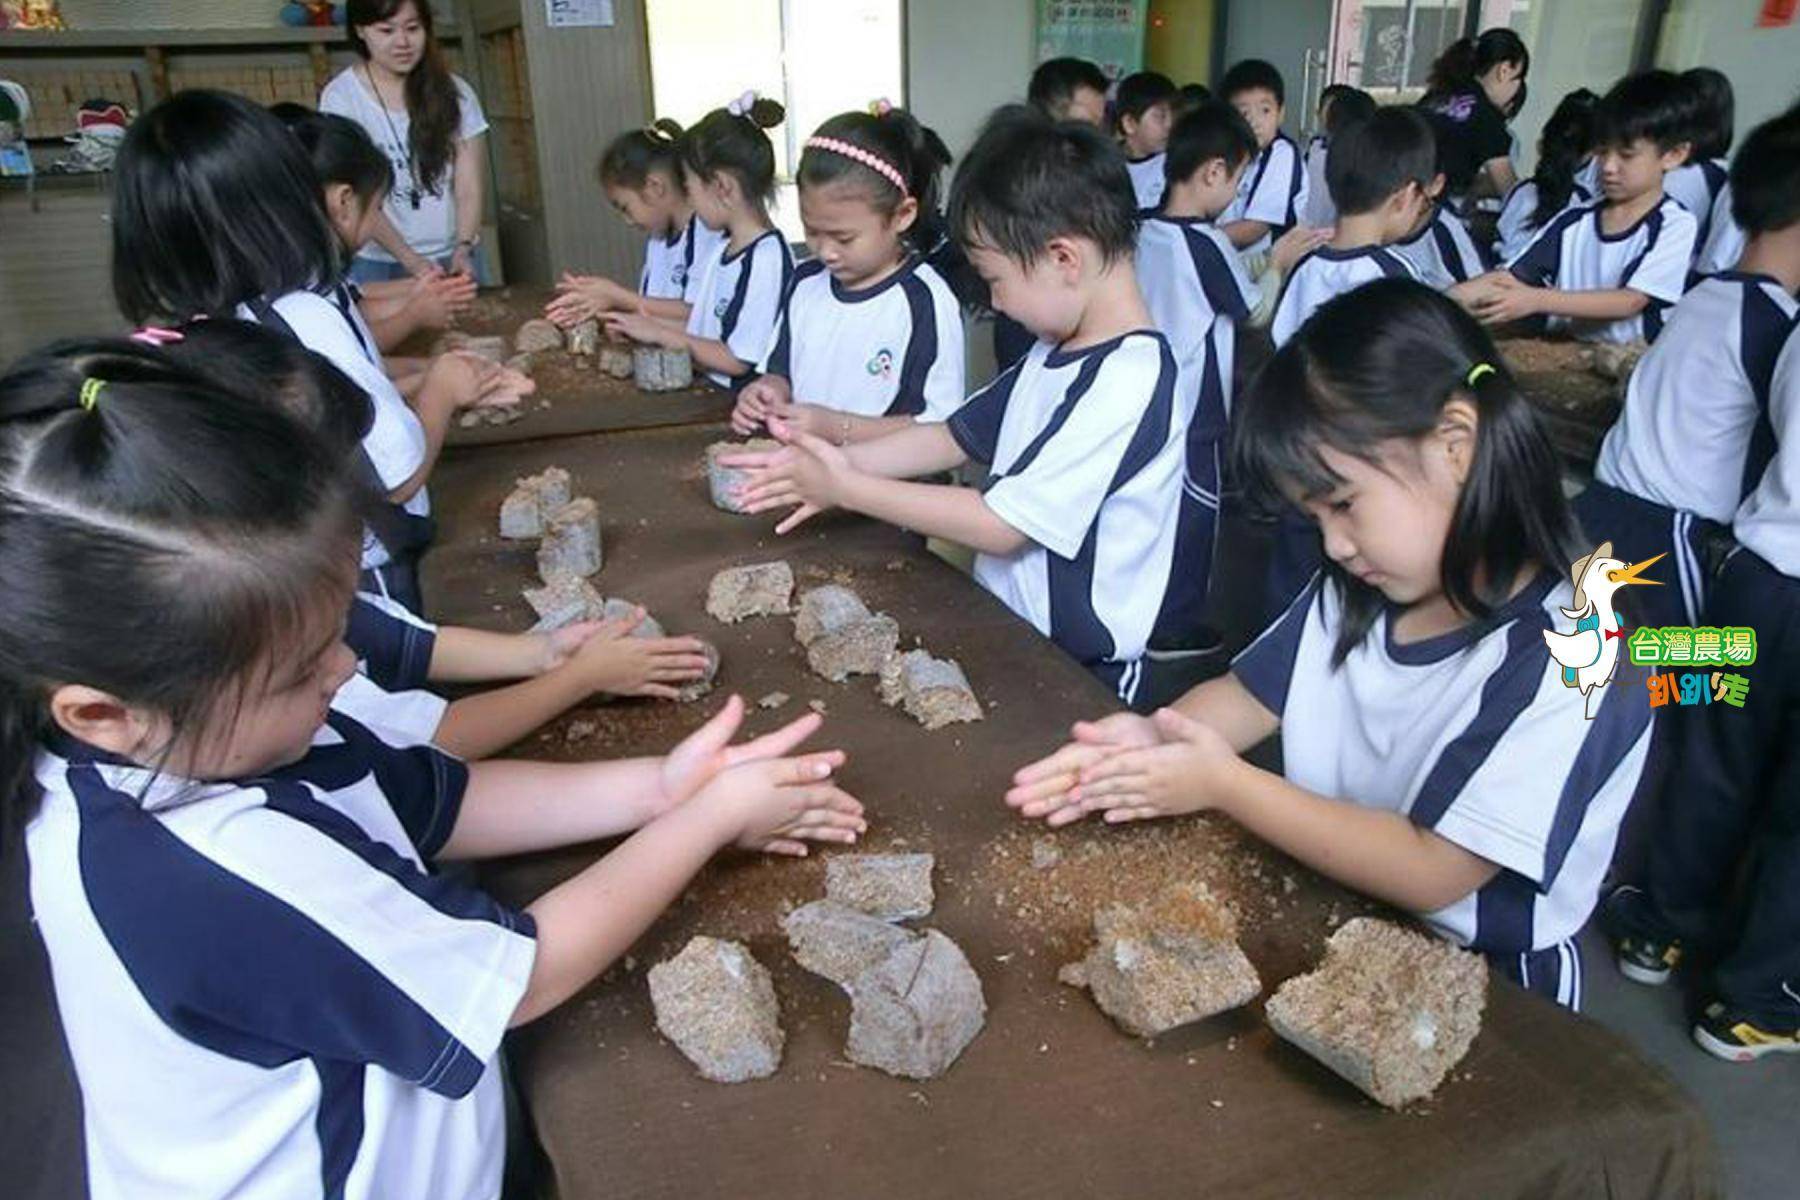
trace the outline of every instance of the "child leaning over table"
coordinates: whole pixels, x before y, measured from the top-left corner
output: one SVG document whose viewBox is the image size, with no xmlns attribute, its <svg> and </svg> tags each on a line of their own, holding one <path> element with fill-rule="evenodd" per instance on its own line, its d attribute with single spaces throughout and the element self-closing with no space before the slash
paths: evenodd
<svg viewBox="0 0 1800 1200">
<path fill-rule="evenodd" d="M 1591 721 L 1542 635 L 1567 628 L 1573 601 L 1568 571 L 1580 548 L 1547 435 L 1477 324 L 1445 297 L 1412 280 L 1380 280 L 1326 303 L 1270 361 L 1239 411 L 1238 451 L 1246 484 L 1300 506 L 1321 526 L 1328 564 L 1280 618 L 1234 660 L 1232 674 L 1203 684 L 1151 718 L 1122 714 L 1074 726 L 1072 742 L 1018 772 L 1006 803 L 1055 827 L 1096 812 L 1112 823 L 1214 810 L 1324 875 L 1419 915 L 1448 938 L 1485 954 L 1500 973 L 1566 1007 L 1580 1007 L 1581 965 L 1575 937 L 1588 918 L 1647 753 L 1651 713 L 1640 689 L 1610 685 Z M 1285 775 L 1259 770 L 1240 755 L 1280 731 Z"/>
<path fill-rule="evenodd" d="M 1130 703 L 1138 696 L 1143 659 L 1172 571 L 1185 442 L 1176 404 L 1178 366 L 1168 340 L 1155 329 L 1134 273 L 1135 199 L 1122 153 L 1099 132 L 1070 123 L 1058 125 L 1027 108 L 996 113 L 957 171 L 948 219 L 976 271 L 991 285 L 994 304 L 1040 337 L 1024 358 L 971 398 L 944 423 L 918 424 L 844 448 L 773 421 L 772 432 L 790 444 L 778 451 L 730 456 L 721 461 L 753 470 L 742 496 L 751 512 L 798 506 L 776 529 L 783 534 L 824 508 L 845 507 L 976 549 L 976 580 Z M 986 490 L 907 481 L 972 461 L 988 465 L 994 481 Z"/>
</svg>

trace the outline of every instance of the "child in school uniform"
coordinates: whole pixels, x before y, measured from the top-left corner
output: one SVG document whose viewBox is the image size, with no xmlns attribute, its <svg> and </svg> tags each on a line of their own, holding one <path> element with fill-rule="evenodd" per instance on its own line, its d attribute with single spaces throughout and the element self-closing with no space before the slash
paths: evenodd
<svg viewBox="0 0 1800 1200">
<path fill-rule="evenodd" d="M 1793 200 L 1800 186 L 1800 119 L 1791 113 L 1754 130 L 1733 167 L 1738 224 L 1750 234 L 1744 253 L 1731 270 L 1704 277 L 1671 309 L 1662 333 L 1632 371 L 1620 417 L 1602 442 L 1593 484 L 1577 503 L 1577 511 L 1591 535 L 1609 538 L 1633 557 L 1672 554 L 1678 585 L 1635 596 L 1646 624 L 1698 624 L 1708 584 L 1724 554 L 1719 546 L 1734 515 L 1763 474 L 1772 448 L 1767 417 L 1774 364 L 1789 331 L 1800 316 L 1800 226 Z"/>
<path fill-rule="evenodd" d="M 1078 121 L 1100 128 L 1105 124 L 1109 83 L 1104 73 L 1092 62 L 1077 57 L 1065 56 L 1046 60 L 1034 68 L 1028 84 L 1028 103 L 1052 119 Z"/>
<path fill-rule="evenodd" d="M 785 115 L 782 105 L 748 91 L 725 107 L 711 112 L 685 134 L 680 143 L 688 197 L 701 222 L 724 237 L 703 264 L 685 322 L 657 314 L 673 308 L 674 300 L 640 305 L 640 311 L 614 311 L 604 314 L 608 329 L 642 343 L 687 350 L 714 385 L 736 391 L 754 378 L 754 367 L 766 349 L 794 267 L 787 241 L 767 215 L 775 187 L 775 155 L 766 130 L 779 124 Z"/>
<path fill-rule="evenodd" d="M 1429 206 L 1412 233 L 1391 244 L 1394 252 L 1411 264 L 1418 279 L 1442 291 L 1483 274 L 1487 269 L 1487 263 L 1462 218 L 1455 213 L 1443 196 L 1444 176 L 1441 169 L 1427 189 Z"/>
<path fill-rule="evenodd" d="M 234 316 L 274 326 L 328 359 L 367 393 L 374 417 L 361 446 L 367 467 L 386 495 L 379 537 L 372 526 L 362 555 L 366 587 L 420 610 L 417 558 L 432 536 L 427 482 L 453 415 L 463 407 L 516 397 L 532 384 L 470 355 L 442 354 L 402 387 L 391 377 L 342 273 L 348 247 L 378 218 L 392 168 L 364 137 L 365 184 L 340 189 L 330 211 L 305 147 L 276 117 L 249 101 L 221 92 L 186 91 L 158 105 L 131 125 L 116 161 L 112 221 L 115 300 L 127 318 L 139 324 Z"/>
<path fill-rule="evenodd" d="M 1331 138 L 1352 122 L 1363 120 L 1372 115 L 1377 107 L 1373 99 L 1367 92 L 1348 84 L 1332 84 L 1322 90 L 1317 114 L 1318 132 L 1309 140 L 1304 157 L 1307 202 L 1300 214 L 1303 225 L 1327 228 L 1335 224 L 1337 213 L 1329 193 L 1326 170 Z"/>
<path fill-rule="evenodd" d="M 880 104 L 875 112 L 848 112 L 829 119 L 805 144 L 796 175 L 802 219 L 813 258 L 797 269 L 781 304 L 773 339 L 759 362 L 760 376 L 741 391 L 731 420 L 735 431 L 747 435 L 773 419 L 841 445 L 874 438 L 917 421 L 943 421 L 963 402 L 965 357 L 960 305 L 940 272 L 924 256 L 942 239 L 938 176 L 951 157 L 940 139 L 903 110 Z"/>
<path fill-rule="evenodd" d="M 1584 87 L 1564 96 L 1540 132 L 1536 167 L 1532 176 L 1516 184 L 1507 194 L 1497 220 L 1497 238 L 1493 248 L 1498 261 L 1506 262 L 1518 256 L 1545 225 L 1571 205 L 1590 203 L 1597 194 L 1597 169 L 1594 164 L 1596 109 L 1600 98 Z"/>
<path fill-rule="evenodd" d="M 1154 330 L 1132 267 L 1137 209 L 1122 154 L 1096 130 L 1050 121 L 1022 106 L 997 112 L 956 172 L 948 221 L 991 290 L 994 303 L 1040 337 L 1025 359 L 974 395 L 944 423 L 921 424 L 847 448 L 775 425 L 791 444 L 779 451 L 724 459 L 754 472 L 742 495 L 751 512 L 798 506 L 776 528 L 783 534 L 824 508 L 844 507 L 976 549 L 975 580 L 1130 703 L 1138 695 L 1144 657 L 1173 564 L 1185 438 L 1176 416 L 1178 366 L 1167 338 Z M 972 461 L 988 466 L 994 481 L 986 489 L 909 482 Z"/>
<path fill-rule="evenodd" d="M 684 182 L 680 143 L 683 132 L 679 123 L 662 118 L 651 125 L 619 135 L 606 147 L 597 172 L 607 199 L 626 222 L 646 235 L 644 262 L 635 291 L 603 276 L 581 276 L 565 273 L 557 285 L 557 295 L 546 306 L 545 315 L 564 328 L 613 310 L 636 311 L 685 323 L 704 270 L 725 236 L 701 221 L 689 199 Z"/>
<path fill-rule="evenodd" d="M 1168 181 L 1159 210 L 1142 216 L 1134 263 L 1151 317 L 1173 347 L 1182 379 L 1177 398 L 1177 423 L 1187 431 L 1183 488 L 1175 550 L 1176 569 L 1146 653 L 1152 664 L 1185 659 L 1217 648 L 1218 636 L 1204 620 L 1219 514 L 1221 448 L 1229 423 L 1237 327 L 1267 320 L 1286 268 L 1324 232 L 1295 227 L 1273 244 L 1271 268 L 1255 283 L 1247 277 L 1236 249 L 1212 221 L 1235 199 L 1238 178 L 1256 156 L 1255 136 L 1238 112 L 1222 102 L 1210 102 L 1177 120 L 1166 157 Z"/>
<path fill-rule="evenodd" d="M 1690 133 L 1690 107 L 1681 80 L 1668 71 L 1649 71 L 1623 79 L 1604 96 L 1597 113 L 1602 200 L 1565 211 L 1552 220 L 1508 266 L 1457 287 L 1452 294 L 1486 324 L 1504 324 L 1537 316 L 1547 316 L 1549 331 L 1567 333 L 1582 340 L 1615 343 L 1655 339 L 1667 308 L 1682 297 L 1697 229 L 1694 215 L 1663 192 L 1664 176 L 1687 159 Z"/>
<path fill-rule="evenodd" d="M 12 598 L 0 615 L 0 756 L 5 828 L 24 831 L 35 925 L 46 946 L 63 1030 L 82 1087 L 88 1187 L 97 1200 L 163 1195 L 334 1195 L 356 1200 L 499 1195 L 506 1132 L 501 1036 L 563 1003 L 619 957 L 723 845 L 803 854 L 809 841 L 851 842 L 864 825 L 858 804 L 829 782 L 841 753 L 786 756 L 819 726 L 815 716 L 743 746 L 728 745 L 744 712 L 738 699 L 666 757 L 583 764 L 465 763 L 355 718 L 335 702 L 354 664 L 340 638 L 360 520 L 339 452 L 261 398 L 224 392 L 148 347 L 119 342 L 65 345 L 17 364 L 0 383 L 0 561 Z M 622 835 L 619 847 L 520 911 L 429 865 L 521 853 Z"/>
<path fill-rule="evenodd" d="M 1075 726 L 1073 742 L 1017 773 L 1007 804 L 1055 828 L 1094 813 L 1113 823 L 1213 810 L 1337 882 L 1417 914 L 1445 937 L 1484 954 L 1498 972 L 1560 1004 L 1579 1008 L 1582 970 L 1574 938 L 1586 921 L 1647 752 L 1650 710 L 1636 691 L 1612 689 L 1591 721 L 1542 635 L 1567 626 L 1571 563 L 1581 553 L 1550 440 L 1479 326 L 1446 297 L 1412 280 L 1381 280 L 1330 301 L 1267 365 L 1239 413 L 1238 443 L 1249 486 L 1302 504 L 1323 530 L 1329 563 L 1289 609 L 1234 660 L 1231 675 L 1205 683 L 1153 718 L 1119 715 Z M 1285 774 L 1262 771 L 1240 756 L 1279 730 Z"/>
<path fill-rule="evenodd" d="M 1154 209 L 1161 200 L 1165 184 L 1164 159 L 1170 133 L 1177 90 L 1172 80 L 1157 71 L 1142 71 L 1127 76 L 1120 81 L 1114 99 L 1114 120 L 1120 143 L 1127 157 L 1127 165 L 1140 211 Z"/>
<path fill-rule="evenodd" d="M 1254 253 L 1267 250 L 1274 238 L 1297 224 L 1307 205 L 1307 178 L 1300 150 L 1281 128 L 1285 112 L 1284 83 L 1280 72 L 1265 60 L 1251 59 L 1234 64 L 1224 75 L 1218 94 L 1242 114 L 1257 137 L 1259 149 L 1255 162 L 1243 175 L 1235 201 L 1219 219 L 1220 227 L 1239 250 Z"/>
<path fill-rule="evenodd" d="M 1680 709 L 1668 784 L 1654 823 L 1642 885 L 1621 887 L 1610 896 L 1604 913 L 1622 974 L 1639 983 L 1662 985 L 1695 948 L 1713 952 L 1692 1036 L 1701 1049 L 1729 1062 L 1748 1063 L 1770 1054 L 1800 1052 L 1800 749 L 1800 490 L 1800 333 L 1792 331 L 1774 369 L 1768 414 L 1774 446 L 1759 483 L 1735 515 L 1734 530 L 1740 544 L 1714 583 L 1702 620 L 1711 627 L 1750 627 L 1756 632 L 1756 661 L 1730 670 L 1748 682 L 1736 707 L 1719 695 L 1697 710 Z M 1746 884 L 1740 902 L 1733 882 L 1747 862 Z M 1791 220 L 1800 220 L 1792 189 L 1786 195 Z"/>
<path fill-rule="evenodd" d="M 1734 135 L 1735 103 L 1731 83 L 1723 73 L 1708 67 L 1697 67 L 1681 73 L 1680 81 L 1689 94 L 1691 148 L 1686 162 L 1667 173 L 1664 182 L 1665 192 L 1684 206 L 1697 220 L 1694 248 L 1696 267 L 1712 236 L 1712 226 L 1729 173 L 1728 157 Z"/>
<path fill-rule="evenodd" d="M 550 632 L 508 634 L 429 622 L 375 592 L 359 592 L 349 614 L 345 640 L 356 653 L 360 672 L 391 696 L 383 697 L 384 720 L 399 720 L 393 709 L 402 708 L 418 738 L 465 759 L 480 759 L 511 745 L 571 707 L 598 694 L 676 699 L 678 688 L 703 676 L 707 663 L 702 644 L 690 637 L 630 637 L 643 620 L 642 610 L 617 620 L 578 622 Z M 293 340 L 255 323 L 210 319 L 145 336 L 173 362 L 235 393 L 263 397 L 315 430 L 349 462 L 366 426 L 367 399 L 357 385 L 323 358 Z M 452 701 L 428 689 L 446 684 L 465 685 Z M 513 680 L 521 683 L 473 692 L 466 685 Z"/>
<path fill-rule="evenodd" d="M 1322 303 L 1372 280 L 1387 277 L 1417 278 L 1417 271 L 1393 246 L 1419 226 L 1432 207 L 1429 190 L 1436 176 L 1432 131 L 1426 119 L 1409 107 L 1387 107 L 1343 130 L 1334 141 L 1328 167 L 1328 184 L 1339 217 L 1330 241 L 1302 257 L 1287 276 L 1271 325 L 1271 334 L 1278 347 L 1287 341 Z"/>
</svg>

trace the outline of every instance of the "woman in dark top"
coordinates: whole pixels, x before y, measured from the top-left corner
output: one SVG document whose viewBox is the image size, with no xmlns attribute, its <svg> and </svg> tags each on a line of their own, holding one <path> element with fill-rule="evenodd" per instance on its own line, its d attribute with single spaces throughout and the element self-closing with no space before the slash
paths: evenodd
<svg viewBox="0 0 1800 1200">
<path fill-rule="evenodd" d="M 1421 108 L 1430 116 L 1439 142 L 1439 163 L 1444 169 L 1448 193 L 1454 197 L 1505 196 L 1517 180 L 1511 160 L 1511 135 L 1506 125 L 1524 101 L 1525 78 L 1529 68 L 1529 51 L 1516 33 L 1506 28 L 1492 28 L 1473 39 L 1463 38 L 1447 48 L 1434 64 Z"/>
</svg>

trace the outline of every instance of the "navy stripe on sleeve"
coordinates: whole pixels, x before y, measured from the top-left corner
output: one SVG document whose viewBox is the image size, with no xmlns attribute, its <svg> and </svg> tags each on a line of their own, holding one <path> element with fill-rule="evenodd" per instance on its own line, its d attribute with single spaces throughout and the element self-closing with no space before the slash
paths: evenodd
<svg viewBox="0 0 1800 1200">
<path fill-rule="evenodd" d="M 1741 363 L 1755 398 L 1756 418 L 1748 446 L 1739 497 L 1746 498 L 1759 485 L 1777 448 L 1777 439 L 1769 414 L 1771 388 L 1777 360 L 1796 323 L 1755 283 L 1742 284 L 1742 302 L 1739 321 Z"/>
<path fill-rule="evenodd" d="M 1561 246 L 1563 235 L 1573 224 L 1592 215 L 1595 210 L 1591 207 L 1566 209 L 1544 226 L 1522 254 L 1509 267 L 1510 272 L 1521 282 L 1535 286 L 1543 286 L 1555 280 L 1560 268 Z"/>
<path fill-rule="evenodd" d="M 1312 579 L 1290 603 L 1285 611 L 1233 660 L 1230 670 L 1265 708 L 1278 716 L 1282 715 L 1303 634 L 1324 585 L 1323 574 L 1316 571 Z"/>
<path fill-rule="evenodd" d="M 1512 623 L 1507 632 L 1506 649 L 1501 665 L 1484 682 L 1477 710 L 1469 725 L 1445 746 L 1422 783 L 1408 815 L 1413 824 L 1430 830 L 1443 818 L 1475 772 L 1484 764 L 1503 735 L 1531 704 L 1542 681 L 1550 654 L 1541 632 L 1549 626 L 1547 618 L 1532 620 L 1528 613 Z"/>
<path fill-rule="evenodd" d="M 221 1055 L 270 1069 L 306 1057 L 378 1064 L 397 1075 L 453 1100 L 469 1093 L 485 1065 L 409 995 L 312 919 L 194 850 L 126 794 L 110 790 L 93 765 L 77 765 L 67 775 L 81 815 L 79 859 L 86 894 L 105 935 L 147 1002 L 174 1032 Z M 413 868 L 387 851 L 406 871 Z"/>
<path fill-rule="evenodd" d="M 327 790 L 343 790 L 371 772 L 421 857 L 429 859 L 442 849 L 456 823 L 468 779 L 468 766 L 430 746 L 391 747 L 344 713 L 333 710 L 326 722 L 343 740 L 341 744 L 314 746 L 301 761 L 274 774 L 273 779 L 303 782 Z"/>
<path fill-rule="evenodd" d="M 414 690 L 425 686 L 436 637 L 432 630 L 406 621 L 359 597 L 353 601 L 344 639 L 365 666 L 365 673 L 386 691 Z"/>
<path fill-rule="evenodd" d="M 1249 312 L 1230 266 L 1216 243 L 1202 232 L 1183 227 L 1182 235 L 1207 302 L 1215 313 L 1240 321 L 1248 320 Z"/>
<path fill-rule="evenodd" d="M 1561 790 L 1546 847 L 1541 889 L 1548 892 L 1577 836 L 1595 795 L 1605 786 L 1648 727 L 1651 713 L 1641 691 L 1616 678 L 1606 689 L 1599 712 L 1594 717 Z"/>
<path fill-rule="evenodd" d="M 961 449 L 972 461 L 992 465 L 996 454 L 999 434 L 1008 404 L 1025 360 L 1021 358 L 973 396 L 950 417 L 947 423 L 948 430 Z"/>
<path fill-rule="evenodd" d="M 909 269 L 899 284 L 907 302 L 911 327 L 896 394 L 885 416 L 916 415 L 926 409 L 925 385 L 938 356 L 938 340 L 933 299 L 928 285 Z"/>
</svg>

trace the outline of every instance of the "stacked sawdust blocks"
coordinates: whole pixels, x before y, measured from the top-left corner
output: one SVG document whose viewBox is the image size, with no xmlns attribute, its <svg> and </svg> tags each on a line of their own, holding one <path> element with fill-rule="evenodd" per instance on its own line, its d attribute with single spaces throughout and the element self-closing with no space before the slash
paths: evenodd
<svg viewBox="0 0 1800 1200">
<path fill-rule="evenodd" d="M 754 439 L 741 443 L 723 441 L 710 444 L 705 451 L 706 470 L 711 501 L 714 506 L 729 513 L 743 514 L 745 510 L 736 495 L 737 489 L 749 482 L 749 473 L 745 469 L 719 465 L 719 458 L 735 454 L 770 452 L 780 449 L 780 443 L 770 439 Z"/>
<path fill-rule="evenodd" d="M 567 471 L 559 467 L 551 467 L 538 474 L 517 479 L 515 487 L 502 502 L 499 520 L 499 533 L 502 538 L 519 540 L 534 539 L 542 536 L 547 516 L 569 503 L 571 496 L 571 480 Z"/>
<path fill-rule="evenodd" d="M 924 648 L 889 655 L 880 670 L 880 696 L 887 706 L 899 706 L 928 730 L 936 730 L 948 724 L 983 720 L 984 712 L 961 666 L 953 660 L 935 658 Z"/>
<path fill-rule="evenodd" d="M 915 931 L 893 922 L 929 915 L 934 902 L 931 881 L 933 855 L 840 855 L 827 862 L 827 897 L 794 910 L 783 922 L 796 961 L 805 969 L 835 983 L 849 994 L 852 1010 L 845 1051 L 849 1060 L 905 1078 L 930 1079 L 946 1072 L 985 1024 L 986 1006 L 980 980 L 957 944 L 936 929 Z"/>
<path fill-rule="evenodd" d="M 536 475 L 521 478 L 500 506 L 499 531 L 503 538 L 518 540 L 539 539 L 537 566 L 545 587 L 527 594 L 527 600 L 542 618 L 571 613 L 579 604 L 583 615 L 566 617 L 560 624 L 584 618 L 597 597 L 579 583 L 600 571 L 603 559 L 598 505 L 591 497 L 570 497 L 570 476 L 563 468 L 551 467 Z"/>
<path fill-rule="evenodd" d="M 1486 995 L 1487 971 L 1482 957 L 1385 921 L 1361 916 L 1345 923 L 1328 939 L 1324 961 L 1315 971 L 1286 981 L 1268 1001 L 1265 1012 L 1272 1029 L 1383 1105 L 1393 1108 L 1430 1096 L 1465 1053 L 1478 1033 Z"/>
<path fill-rule="evenodd" d="M 1138 907 L 1113 906 L 1095 915 L 1095 944 L 1085 959 L 1064 967 L 1057 977 L 1065 983 L 1089 990 L 1096 1004 L 1126 1032 L 1146 1039 L 1247 1003 L 1258 995 L 1262 986 L 1254 968 L 1238 945 L 1235 916 L 1202 884 L 1185 884 L 1172 887 L 1149 903 Z"/>
<path fill-rule="evenodd" d="M 601 337 L 596 365 L 598 370 L 612 378 L 622 380 L 631 378 L 634 372 L 634 362 L 631 344 L 628 340 L 609 333 Z"/>
<path fill-rule="evenodd" d="M 565 344 L 569 353 L 579 358 L 592 358 L 598 353 L 601 343 L 601 332 L 598 320 L 589 319 L 573 326 L 567 331 Z"/>
<path fill-rule="evenodd" d="M 853 590 L 837 585 L 825 585 L 802 594 L 795 620 L 795 638 L 805 648 L 810 669 L 832 682 L 841 682 L 853 674 L 877 675 L 898 644 L 899 630 L 897 622 L 885 614 L 874 614 Z"/>
<path fill-rule="evenodd" d="M 779 1022 L 779 1007 L 769 972 L 740 943 L 696 935 L 676 957 L 650 968 L 648 979 L 657 1028 L 694 1064 L 704 1078 L 723 1084 L 772 1076 L 779 1066 L 786 1038 Z"/>
</svg>

